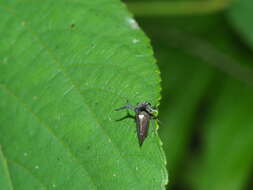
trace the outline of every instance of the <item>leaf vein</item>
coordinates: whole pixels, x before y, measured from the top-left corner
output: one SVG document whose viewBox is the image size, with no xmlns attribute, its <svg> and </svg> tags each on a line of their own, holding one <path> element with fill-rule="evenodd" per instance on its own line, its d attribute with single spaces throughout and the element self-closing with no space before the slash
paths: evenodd
<svg viewBox="0 0 253 190">
<path fill-rule="evenodd" d="M 20 104 L 23 107 L 37 120 L 38 120 L 43 127 L 48 130 L 53 137 L 55 137 L 56 140 L 58 140 L 58 142 L 62 144 L 66 151 L 68 151 L 70 154 L 76 161 L 86 172 L 88 174 L 89 174 L 87 169 L 85 168 L 83 164 L 81 164 L 78 158 L 71 150 L 55 133 L 46 123 L 47 122 L 43 122 L 44 120 L 37 115 L 37 114 L 33 112 L 27 104 L 26 104 L 14 93 L 5 85 L 0 84 L 0 88 L 4 90 L 9 94 L 15 98 Z M 96 186 L 96 185 L 94 181 L 91 176 L 90 174 L 89 176 L 90 178 L 97 190 L 98 188 Z"/>
<path fill-rule="evenodd" d="M 14 190 L 13 189 L 15 188 L 13 188 L 13 184 L 10 174 L 8 164 L 5 156 L 4 155 L 3 151 L 2 150 L 1 145 L 0 147 L 0 159 L 2 157 L 4 163 L 2 164 L 4 164 L 4 168 L 7 178 L 9 182 L 8 184 L 10 185 L 10 189 Z"/>
<path fill-rule="evenodd" d="M 32 174 L 30 175 L 34 177 L 34 179 L 35 179 L 46 189 L 48 189 L 44 183 L 37 177 L 33 173 L 30 169 L 26 167 L 22 164 L 17 161 L 12 160 L 8 159 L 8 162 L 12 163 L 28 172 L 28 173 Z"/>
</svg>

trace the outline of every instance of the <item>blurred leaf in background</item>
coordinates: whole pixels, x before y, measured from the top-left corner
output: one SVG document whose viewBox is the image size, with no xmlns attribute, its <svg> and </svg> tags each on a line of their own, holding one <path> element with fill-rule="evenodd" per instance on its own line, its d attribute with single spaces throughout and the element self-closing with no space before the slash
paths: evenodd
<svg viewBox="0 0 253 190">
<path fill-rule="evenodd" d="M 159 132 L 164 144 L 167 158 L 170 177 L 168 189 L 217 190 L 227 189 L 232 190 L 239 190 L 252 189 L 253 157 L 253 61 L 253 53 L 250 48 L 253 44 L 252 10 L 253 4 L 251 0 L 232 1 L 226 0 L 210 0 L 194 1 L 188 0 L 176 1 L 128 1 L 128 7 L 132 10 L 141 26 L 151 39 L 161 72 L 162 80 L 162 100 L 160 108 L 160 118 L 162 125 Z"/>
<path fill-rule="evenodd" d="M 252 11 L 253 5 L 253 1 L 249 0 L 239 0 L 234 2 L 233 7 L 232 5 L 228 11 L 227 9 L 227 17 L 232 25 L 234 26 L 236 31 L 239 35 L 244 41 L 244 42 L 252 48 L 253 48 L 253 34 L 252 15 L 253 15 Z"/>
</svg>

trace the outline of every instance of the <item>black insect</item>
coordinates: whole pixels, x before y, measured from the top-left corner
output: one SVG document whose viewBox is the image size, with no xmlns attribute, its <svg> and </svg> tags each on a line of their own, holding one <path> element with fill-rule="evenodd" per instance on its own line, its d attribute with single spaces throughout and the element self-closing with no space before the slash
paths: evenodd
<svg viewBox="0 0 253 190">
<path fill-rule="evenodd" d="M 150 103 L 146 102 L 142 102 L 136 105 L 138 106 L 135 107 L 129 104 L 119 108 L 114 111 L 118 111 L 124 109 L 128 109 L 132 110 L 136 113 L 135 117 L 137 130 L 137 134 L 140 146 L 141 146 L 148 135 L 149 124 L 151 119 L 157 119 L 158 112 Z"/>
</svg>

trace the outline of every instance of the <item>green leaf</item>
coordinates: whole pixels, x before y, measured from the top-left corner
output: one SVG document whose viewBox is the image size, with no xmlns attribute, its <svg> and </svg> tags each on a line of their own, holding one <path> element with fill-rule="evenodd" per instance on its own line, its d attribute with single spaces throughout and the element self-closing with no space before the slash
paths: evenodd
<svg viewBox="0 0 253 190">
<path fill-rule="evenodd" d="M 237 32 L 241 35 L 242 39 L 252 48 L 253 48 L 253 27 L 252 22 L 253 12 L 252 14 L 253 1 L 249 0 L 238 0 L 240 1 L 235 1 L 227 13 L 227 15 L 228 19 L 235 28 Z"/>
<path fill-rule="evenodd" d="M 149 137 L 140 148 L 136 135 L 135 122 L 131 119 L 117 120 L 125 116 L 127 112 L 115 112 L 114 109 L 126 104 L 127 99 L 133 104 L 142 101 L 147 101 L 158 105 L 160 86 L 159 70 L 155 64 L 149 41 L 120 2 L 112 0 L 79 1 L 52 1 L 48 0 L 42 1 L 23 0 L 21 1 L 5 1 L 1 3 L 0 9 L 1 13 L 0 32 L 1 37 L 0 56 L 0 142 L 5 158 L 8 162 L 12 185 L 14 189 L 118 189 L 164 189 L 167 182 L 167 175 L 164 154 L 161 148 L 159 138 L 150 130 Z"/>
</svg>

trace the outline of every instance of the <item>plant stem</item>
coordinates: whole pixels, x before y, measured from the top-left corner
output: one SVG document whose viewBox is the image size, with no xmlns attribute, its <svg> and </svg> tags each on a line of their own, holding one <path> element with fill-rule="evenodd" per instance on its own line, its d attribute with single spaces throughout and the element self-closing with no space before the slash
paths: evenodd
<svg viewBox="0 0 253 190">
<path fill-rule="evenodd" d="M 225 9 L 231 4 L 232 0 L 206 0 L 208 1 L 200 2 L 195 1 L 191 2 L 168 2 L 164 1 L 152 2 L 131 2 L 127 3 L 128 8 L 137 16 L 160 16 L 187 15 L 191 15 L 206 14 L 224 10 Z"/>
</svg>

